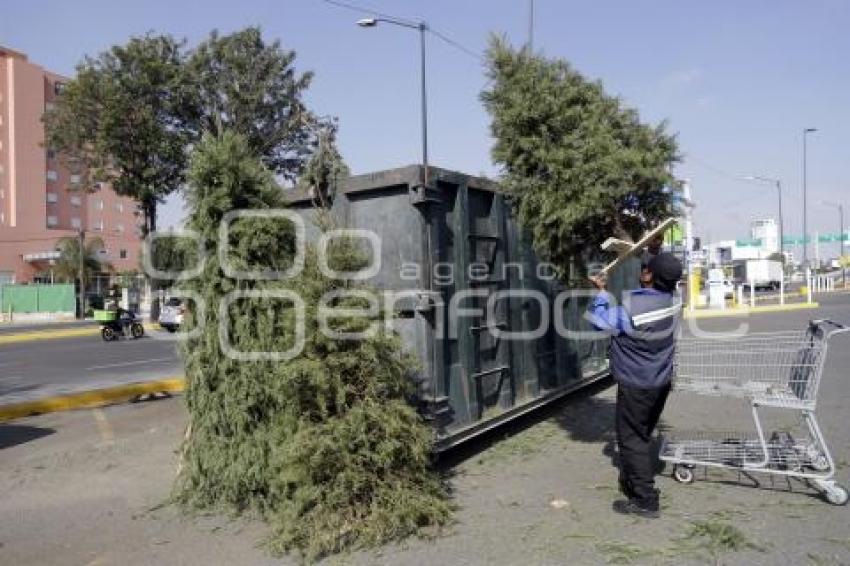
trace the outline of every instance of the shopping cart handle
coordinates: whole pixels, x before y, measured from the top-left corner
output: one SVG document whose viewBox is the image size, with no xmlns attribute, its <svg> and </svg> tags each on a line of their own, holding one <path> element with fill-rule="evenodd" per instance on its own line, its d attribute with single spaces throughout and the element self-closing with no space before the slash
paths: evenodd
<svg viewBox="0 0 850 566">
<path fill-rule="evenodd" d="M 845 325 L 828 319 L 819 319 L 810 321 L 810 326 L 818 326 L 829 325 L 834 327 L 838 329 L 843 329 L 845 330 L 849 328 Z"/>
</svg>

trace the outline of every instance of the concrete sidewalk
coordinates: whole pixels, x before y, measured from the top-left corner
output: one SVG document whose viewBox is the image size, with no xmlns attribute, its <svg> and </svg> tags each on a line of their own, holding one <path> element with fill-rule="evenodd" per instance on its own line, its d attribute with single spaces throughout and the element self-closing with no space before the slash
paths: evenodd
<svg viewBox="0 0 850 566">
<path fill-rule="evenodd" d="M 325 563 L 406 565 L 455 564 L 481 565 L 646 564 L 850 564 L 850 532 L 846 507 L 830 506 L 803 484 L 761 479 L 757 488 L 751 479 L 724 472 L 700 473 L 694 485 L 677 484 L 667 475 L 661 476 L 663 518 L 653 521 L 617 516 L 610 508 L 617 496 L 613 422 L 614 388 L 608 387 L 572 397 L 557 406 L 448 455 L 441 465 L 450 475 L 457 507 L 456 524 L 434 541 L 411 539 L 404 543 L 328 559 Z M 121 565 L 296 564 L 295 558 L 273 559 L 258 544 L 268 532 L 261 522 L 218 515 L 187 518 L 167 502 L 176 468 L 178 449 L 187 420 L 181 400 L 168 400 L 33 417 L 0 426 L 0 541 L 4 563 L 50 565 L 71 564 Z M 664 420 L 667 427 L 741 426 L 736 410 L 726 406 L 720 414 L 682 398 L 673 398 Z M 824 428 L 842 462 L 840 474 L 846 477 L 850 438 L 841 413 Z"/>
</svg>

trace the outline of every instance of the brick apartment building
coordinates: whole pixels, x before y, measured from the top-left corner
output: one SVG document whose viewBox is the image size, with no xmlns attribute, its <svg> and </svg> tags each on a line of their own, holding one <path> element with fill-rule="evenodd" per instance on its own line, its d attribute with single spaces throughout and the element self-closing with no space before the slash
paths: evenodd
<svg viewBox="0 0 850 566">
<path fill-rule="evenodd" d="M 105 243 L 99 259 L 109 262 L 117 272 L 138 269 L 141 244 L 139 238 L 139 220 L 135 200 L 116 195 L 108 184 L 103 184 L 95 193 L 77 191 L 79 178 L 63 167 L 52 151 L 44 146 L 44 128 L 41 116 L 50 106 L 68 79 L 50 72 L 28 61 L 26 55 L 0 46 L 0 282 L 22 283 L 49 280 L 51 265 L 57 257 L 56 244 L 61 237 L 76 236 L 83 229 L 87 238 L 99 237 Z"/>
</svg>

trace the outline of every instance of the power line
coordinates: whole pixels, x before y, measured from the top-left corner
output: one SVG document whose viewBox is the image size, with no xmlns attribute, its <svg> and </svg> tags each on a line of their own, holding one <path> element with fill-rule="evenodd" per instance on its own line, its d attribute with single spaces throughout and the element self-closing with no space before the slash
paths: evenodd
<svg viewBox="0 0 850 566">
<path fill-rule="evenodd" d="M 690 161 L 706 170 L 710 171 L 715 174 L 739 182 L 753 185 L 760 184 L 760 183 L 746 179 L 741 175 L 734 174 L 713 165 L 691 154 L 687 154 L 685 161 Z"/>
<path fill-rule="evenodd" d="M 440 39 L 464 53 L 472 57 L 479 62 L 483 62 L 484 60 L 481 54 L 474 51 L 453 40 L 435 29 L 429 27 L 427 30 Z"/>
<path fill-rule="evenodd" d="M 321 0 L 324 2 L 331 5 L 359 13 L 400 21 L 413 25 L 416 25 L 413 21 L 377 11 L 372 9 L 339 0 Z M 433 28 L 429 25 L 426 30 L 449 45 L 480 62 L 484 60 L 480 53 L 468 48 L 445 34 Z"/>
<path fill-rule="evenodd" d="M 328 4 L 346 9 L 356 12 L 376 16 L 389 18 L 400 19 L 394 16 L 356 5 L 338 0 L 321 0 Z"/>
</svg>

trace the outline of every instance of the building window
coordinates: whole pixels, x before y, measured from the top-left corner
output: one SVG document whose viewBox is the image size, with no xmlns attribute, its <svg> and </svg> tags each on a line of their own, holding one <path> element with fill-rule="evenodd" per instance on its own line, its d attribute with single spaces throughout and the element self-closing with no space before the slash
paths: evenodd
<svg viewBox="0 0 850 566">
<path fill-rule="evenodd" d="M 77 195 L 74 195 L 70 197 L 70 204 L 73 206 L 77 207 L 81 206 L 81 197 Z"/>
<path fill-rule="evenodd" d="M 45 106 L 45 110 L 48 112 L 52 111 L 53 110 L 55 106 L 54 103 L 50 102 L 46 102 Z"/>
<path fill-rule="evenodd" d="M 125 249 L 120 249 L 119 252 L 119 258 L 122 259 L 126 259 L 127 257 L 127 250 Z"/>
<path fill-rule="evenodd" d="M 55 181 L 58 179 L 58 175 L 56 171 L 52 170 L 48 170 L 46 175 L 48 180 L 51 181 Z"/>
<path fill-rule="evenodd" d="M 72 174 L 70 177 L 70 181 L 71 185 L 79 185 L 81 181 L 81 175 L 77 174 Z"/>
<path fill-rule="evenodd" d="M 5 213 L 0 211 L 0 225 L 6 224 L 5 223 Z"/>
<path fill-rule="evenodd" d="M 123 212 L 124 208 L 123 205 L 123 203 L 115 203 L 114 206 L 114 210 L 118 212 Z"/>
<path fill-rule="evenodd" d="M 47 226 L 49 227 L 53 227 L 57 225 L 58 223 L 58 218 L 55 216 L 50 215 L 52 216 L 47 216 Z"/>
<path fill-rule="evenodd" d="M 50 192 L 46 193 L 46 199 L 48 203 L 54 203 L 58 202 L 58 194 L 53 192 Z"/>
<path fill-rule="evenodd" d="M 57 81 L 54 85 L 54 91 L 55 95 L 61 95 L 63 92 L 65 88 L 65 83 Z"/>
<path fill-rule="evenodd" d="M 93 224 L 93 230 L 98 231 L 103 231 L 104 227 L 104 223 L 102 219 L 99 219 L 98 221 Z"/>
<path fill-rule="evenodd" d="M 46 155 L 47 159 L 54 159 L 55 157 L 55 150 L 48 148 L 46 151 Z"/>
<path fill-rule="evenodd" d="M 71 220 L 71 227 L 75 229 L 80 229 L 81 227 L 81 219 L 78 217 L 72 217 Z"/>
<path fill-rule="evenodd" d="M 124 228 L 123 224 L 120 223 L 115 225 L 114 231 L 118 233 L 122 233 L 124 232 Z"/>
<path fill-rule="evenodd" d="M 96 204 L 96 209 L 99 210 L 103 210 L 104 206 L 104 204 L 103 199 L 98 199 L 97 203 Z"/>
</svg>

